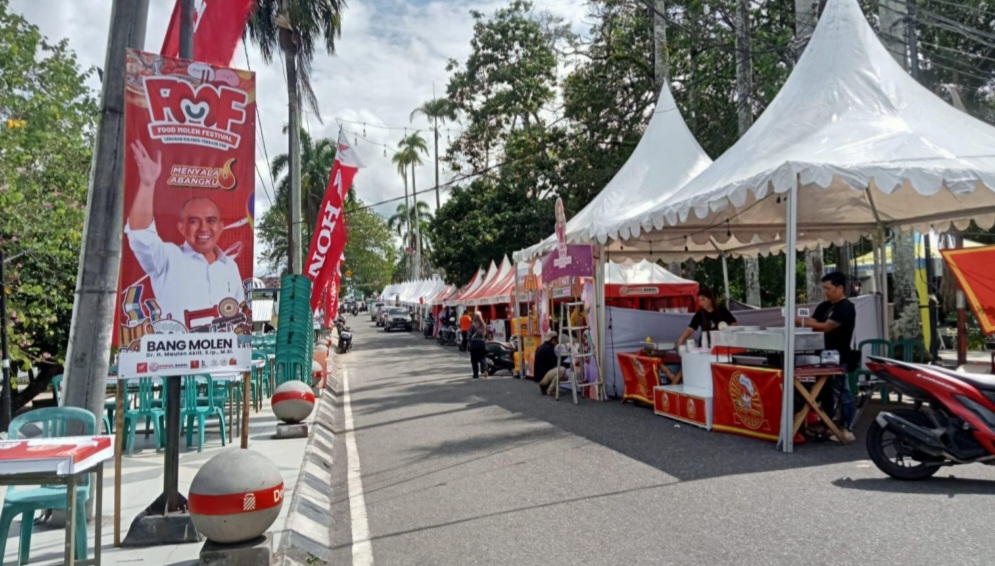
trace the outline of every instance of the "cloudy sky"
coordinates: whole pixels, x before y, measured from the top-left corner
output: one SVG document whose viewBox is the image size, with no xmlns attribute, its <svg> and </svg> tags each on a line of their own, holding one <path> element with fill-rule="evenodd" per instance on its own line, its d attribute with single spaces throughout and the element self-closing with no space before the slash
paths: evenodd
<svg viewBox="0 0 995 566">
<path fill-rule="evenodd" d="M 313 85 L 319 99 L 323 124 L 314 115 L 304 114 L 312 137 L 335 137 L 341 121 L 353 141 L 364 134 L 369 141 L 359 138 L 357 148 L 367 167 L 355 180 L 360 197 L 369 204 L 403 196 L 403 184 L 390 162 L 390 150 L 407 128 L 426 130 L 428 123 L 420 116 L 413 124 L 408 120 L 412 110 L 436 94 L 444 93 L 447 80 L 446 63 L 451 57 L 462 62 L 469 55 L 473 20 L 469 13 L 471 8 L 489 13 L 509 0 L 349 0 L 335 57 L 320 53 L 313 64 Z M 66 37 L 84 67 L 103 66 L 112 0 L 12 0 L 12 10 L 23 15 L 53 41 Z M 257 126 L 271 158 L 286 151 L 286 139 L 281 131 L 286 121 L 286 86 L 280 61 L 265 65 L 259 50 L 250 44 L 247 55 L 240 45 L 232 66 L 256 70 L 260 120 Z M 151 0 L 145 46 L 148 51 L 159 52 L 174 0 Z M 559 14 L 579 32 L 586 32 L 586 3 L 581 0 L 535 0 L 535 9 Z M 435 184 L 431 154 L 417 173 L 417 187 L 427 189 Z M 269 206 L 266 191 L 257 179 L 257 216 Z M 264 144 L 257 140 L 257 161 L 269 183 Z M 395 203 L 377 208 L 383 214 L 396 207 Z M 434 198 L 427 194 L 425 199 L 434 207 Z M 430 132 L 424 133 L 431 150 Z M 100 86 L 93 78 L 95 92 Z"/>
</svg>

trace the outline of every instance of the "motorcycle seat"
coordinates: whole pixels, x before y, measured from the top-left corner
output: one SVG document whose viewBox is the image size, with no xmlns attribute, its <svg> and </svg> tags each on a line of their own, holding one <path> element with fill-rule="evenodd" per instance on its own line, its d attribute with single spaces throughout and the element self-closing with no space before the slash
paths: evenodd
<svg viewBox="0 0 995 566">
<path fill-rule="evenodd" d="M 970 373 L 963 373 L 942 368 L 931 368 L 943 374 L 965 382 L 981 390 L 991 391 L 995 391 L 995 375 L 990 375 Z"/>
</svg>

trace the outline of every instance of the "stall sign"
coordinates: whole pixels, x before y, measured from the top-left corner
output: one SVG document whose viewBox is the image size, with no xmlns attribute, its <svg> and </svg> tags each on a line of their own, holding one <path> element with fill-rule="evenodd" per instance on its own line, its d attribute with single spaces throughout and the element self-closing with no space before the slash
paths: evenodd
<svg viewBox="0 0 995 566">
<path fill-rule="evenodd" d="M 552 298 L 555 299 L 567 298 L 573 296 L 572 287 L 568 286 L 564 287 L 556 287 L 552 289 Z"/>
<path fill-rule="evenodd" d="M 753 437 L 776 442 L 779 437 L 782 403 L 782 370 L 721 364 L 712 364 L 712 370 L 714 403 L 713 426 L 714 430 Z"/>
<path fill-rule="evenodd" d="M 637 296 L 654 296 L 660 293 L 659 287 L 653 286 L 622 286 L 619 291 L 619 293 L 622 297 Z"/>
<path fill-rule="evenodd" d="M 251 336 L 241 336 L 231 332 L 210 333 L 149 334 L 141 337 L 139 351 L 121 351 L 119 358 L 119 376 L 123 378 L 185 375 L 191 373 L 248 372 L 251 364 Z"/>
<path fill-rule="evenodd" d="M 542 259 L 542 278 L 548 281 L 564 277 L 593 277 L 593 245 L 567 245 L 552 251 Z"/>
</svg>

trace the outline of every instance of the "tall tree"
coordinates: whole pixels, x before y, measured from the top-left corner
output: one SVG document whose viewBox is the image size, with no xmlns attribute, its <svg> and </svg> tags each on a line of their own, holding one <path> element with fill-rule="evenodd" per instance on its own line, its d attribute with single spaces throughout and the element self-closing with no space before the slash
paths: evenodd
<svg viewBox="0 0 995 566">
<path fill-rule="evenodd" d="M 423 164 L 420 154 L 427 154 L 427 143 L 416 130 L 414 133 L 404 136 L 399 144 L 398 160 L 410 167 L 412 198 L 412 202 L 417 203 L 416 168 Z M 414 239 L 411 247 L 414 247 L 412 278 L 417 279 L 421 278 L 422 260 L 422 251 L 420 239 L 420 226 L 419 222 L 413 222 L 411 237 Z"/>
<path fill-rule="evenodd" d="M 286 268 L 289 251 L 289 242 L 288 238 L 290 225 L 289 206 L 291 199 L 291 179 L 289 174 L 290 156 L 286 154 L 280 154 L 273 158 L 270 167 L 277 181 L 275 200 L 270 208 L 264 213 L 257 226 L 260 238 L 265 247 L 261 258 L 269 269 L 282 272 Z M 303 232 L 303 245 L 309 247 L 313 229 L 317 221 L 318 211 L 324 196 L 329 176 L 336 154 L 336 141 L 329 138 L 314 140 L 303 129 L 300 133 L 301 145 L 301 175 L 299 188 L 305 213 L 305 228 Z"/>
<path fill-rule="evenodd" d="M 4 251 L 9 321 L 0 321 L 9 325 L 11 358 L 18 367 L 49 359 L 62 361 L 66 353 L 81 244 L 98 106 L 85 83 L 93 71 L 82 71 L 66 39 L 53 44 L 21 16 L 8 12 L 8 0 L 0 0 L 0 44 L 5 55 L 0 60 L 0 132 L 0 218 L 0 249 Z"/>
<path fill-rule="evenodd" d="M 288 121 L 290 205 L 289 259 L 291 273 L 302 273 L 301 214 L 300 188 L 302 172 L 299 134 L 301 126 L 300 113 L 302 95 L 320 121 L 317 98 L 311 85 L 311 65 L 318 41 L 323 41 L 327 54 L 335 54 L 335 40 L 341 35 L 341 17 L 345 4 L 344 0 L 258 0 L 256 8 L 248 22 L 246 30 L 247 36 L 259 46 L 265 61 L 270 63 L 278 46 L 283 52 L 287 79 L 289 115 Z"/>
<path fill-rule="evenodd" d="M 436 200 L 436 210 L 441 206 L 439 182 L 439 168 L 440 158 L 439 151 L 440 123 L 452 122 L 457 119 L 457 114 L 456 109 L 452 102 L 446 98 L 433 98 L 414 110 L 409 117 L 412 122 L 417 114 L 421 114 L 427 118 L 432 125 L 432 129 L 434 137 L 435 192 Z"/>
<path fill-rule="evenodd" d="M 344 271 L 352 271 L 352 286 L 367 293 L 378 292 L 391 281 L 394 266 L 397 256 L 392 235 L 384 219 L 374 212 L 355 196 L 355 191 L 350 189 L 344 208 L 349 237 L 344 253 L 345 259 Z"/>
</svg>

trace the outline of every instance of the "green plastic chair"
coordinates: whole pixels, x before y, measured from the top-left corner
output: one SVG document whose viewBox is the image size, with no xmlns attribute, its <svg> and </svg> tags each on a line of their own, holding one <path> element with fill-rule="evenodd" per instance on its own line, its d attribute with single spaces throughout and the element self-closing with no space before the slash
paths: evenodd
<svg viewBox="0 0 995 566">
<path fill-rule="evenodd" d="M 25 564 L 29 562 L 30 547 L 35 511 L 48 509 L 67 510 L 67 486 L 44 486 L 27 489 L 17 489 L 12 485 L 7 491 L 0 516 L 0 561 L 4 555 L 10 527 L 14 518 L 21 515 L 21 524 L 18 563 Z M 68 436 L 70 432 L 75 435 L 94 435 L 96 431 L 96 417 L 85 409 L 70 407 L 55 407 L 32 410 L 17 417 L 9 424 L 9 439 L 26 438 L 20 432 L 27 424 L 41 427 L 41 437 L 48 438 Z M 85 511 L 90 492 L 89 474 L 84 474 L 76 488 L 76 516 L 75 553 L 77 560 L 85 560 L 87 556 L 88 538 Z"/>
<path fill-rule="evenodd" d="M 184 389 L 182 395 L 181 420 L 186 421 L 187 431 L 187 448 L 191 447 L 193 443 L 193 429 L 196 422 L 198 433 L 197 452 L 202 452 L 205 439 L 206 418 L 214 416 L 218 417 L 221 436 L 222 447 L 226 445 L 226 421 L 223 406 L 218 404 L 213 379 L 205 374 L 196 376 L 184 376 L 183 381 Z M 200 396 L 199 391 L 200 383 L 206 383 L 206 396 Z"/>
<path fill-rule="evenodd" d="M 61 389 L 64 378 L 63 374 L 58 374 L 51 379 L 50 384 L 53 392 L 53 396 L 56 406 L 62 407 L 62 393 Z M 106 434 L 112 434 L 112 430 L 111 420 L 108 415 L 104 415 L 102 419 Z"/>
<path fill-rule="evenodd" d="M 138 379 L 137 403 L 135 408 L 125 408 L 124 415 L 124 425 L 125 451 L 129 454 L 133 453 L 136 430 L 139 422 L 144 418 L 146 423 L 146 439 L 148 436 L 148 426 L 151 420 L 157 448 L 163 448 L 165 439 L 163 433 L 165 416 L 165 412 L 161 407 L 161 405 L 157 406 L 153 379 L 147 377 Z"/>
<path fill-rule="evenodd" d="M 857 347 L 862 356 L 866 355 L 884 357 L 892 357 L 892 343 L 887 340 L 881 339 L 871 339 L 862 341 Z M 890 388 L 883 386 L 878 389 L 883 401 L 890 402 Z M 858 381 L 860 376 L 873 377 L 869 371 L 860 369 L 856 373 Z"/>
<path fill-rule="evenodd" d="M 260 368 L 252 367 L 252 399 L 254 403 L 262 398 L 256 396 L 264 395 L 268 398 L 271 397 L 269 374 L 270 368 L 268 363 Z M 252 355 L 252 360 L 256 360 L 267 361 L 267 355 L 262 352 L 254 352 Z"/>
</svg>

